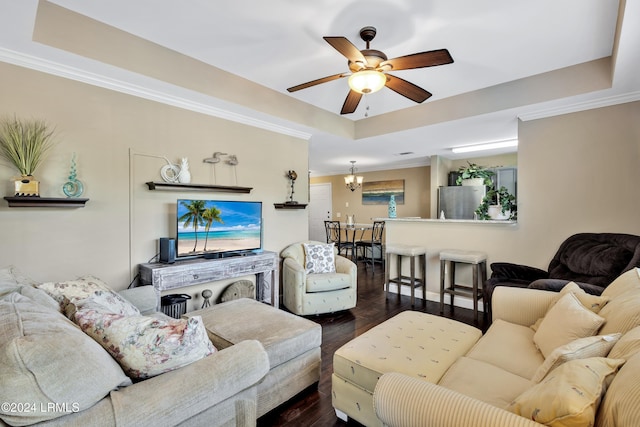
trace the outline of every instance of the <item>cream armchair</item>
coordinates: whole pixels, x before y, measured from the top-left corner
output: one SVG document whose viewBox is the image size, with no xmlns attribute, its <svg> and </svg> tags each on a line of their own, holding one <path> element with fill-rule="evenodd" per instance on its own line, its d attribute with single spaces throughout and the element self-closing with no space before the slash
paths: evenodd
<svg viewBox="0 0 640 427">
<path fill-rule="evenodd" d="M 294 243 L 283 250 L 280 255 L 284 258 L 282 275 L 283 285 L 283 304 L 292 312 L 298 315 L 308 315 L 334 312 L 349 309 L 355 307 L 357 296 L 357 267 L 353 262 L 337 254 L 337 249 L 334 249 L 335 263 L 335 273 L 306 274 L 305 269 L 305 252 L 303 243 L 318 244 L 322 245 L 326 243 L 314 241 Z"/>
</svg>

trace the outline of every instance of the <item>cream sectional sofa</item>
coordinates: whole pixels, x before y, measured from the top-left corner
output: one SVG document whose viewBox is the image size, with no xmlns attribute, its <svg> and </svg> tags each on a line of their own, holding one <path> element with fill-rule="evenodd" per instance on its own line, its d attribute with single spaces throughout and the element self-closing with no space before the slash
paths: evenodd
<svg viewBox="0 0 640 427">
<path fill-rule="evenodd" d="M 243 341 L 182 367 L 144 380 L 132 381 L 110 354 L 62 314 L 56 301 L 12 268 L 0 269 L 0 414 L 0 425 L 93 426 L 251 426 L 256 424 L 257 385 L 270 370 L 268 356 L 260 342 L 253 340 Z M 123 291 L 119 293 L 145 313 L 154 309 L 156 298 L 150 286 Z"/>
<path fill-rule="evenodd" d="M 409 426 L 585 426 L 594 425 L 598 427 L 640 426 L 640 269 L 633 269 L 616 279 L 599 298 L 582 293 L 571 286 L 559 293 L 530 289 L 498 287 L 493 296 L 493 323 L 483 336 L 478 330 L 467 325 L 423 313 L 405 312 L 377 326 L 339 349 L 334 355 L 333 404 L 339 416 L 353 418 L 366 425 Z"/>
</svg>

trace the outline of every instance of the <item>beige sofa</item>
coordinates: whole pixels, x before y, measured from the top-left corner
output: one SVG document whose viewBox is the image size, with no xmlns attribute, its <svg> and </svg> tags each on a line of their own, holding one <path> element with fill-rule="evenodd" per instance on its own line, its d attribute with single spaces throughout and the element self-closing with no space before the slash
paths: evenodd
<svg viewBox="0 0 640 427">
<path fill-rule="evenodd" d="M 108 353 L 60 312 L 56 302 L 10 268 L 0 269 L 0 370 L 2 374 L 0 385 L 0 425 L 87 426 L 245 426 L 255 425 L 257 384 L 269 371 L 268 356 L 260 342 L 253 340 L 243 341 L 175 370 L 133 383 Z M 138 306 L 143 313 L 155 307 L 155 295 L 149 287 L 140 287 L 119 293 Z"/>
<path fill-rule="evenodd" d="M 322 363 L 321 353 L 322 329 L 320 325 L 312 321 L 248 298 L 242 298 L 214 305 L 203 310 L 198 310 L 186 313 L 184 317 L 200 316 L 207 330 L 208 336 L 217 349 L 225 349 L 248 340 L 257 339 L 263 346 L 268 356 L 270 369 L 257 387 L 257 416 L 260 417 L 288 400 L 305 389 L 319 383 Z"/>
<path fill-rule="evenodd" d="M 603 293 L 601 300 L 569 288 L 560 293 L 539 290 L 502 287 L 496 289 L 493 298 L 493 324 L 483 336 L 475 328 L 423 313 L 405 312 L 379 325 L 336 351 L 334 359 L 333 403 L 339 415 L 346 415 L 366 425 L 411 426 L 519 426 L 550 425 L 554 426 L 593 425 L 599 427 L 640 425 L 640 270 L 634 269 L 619 277 Z"/>
</svg>

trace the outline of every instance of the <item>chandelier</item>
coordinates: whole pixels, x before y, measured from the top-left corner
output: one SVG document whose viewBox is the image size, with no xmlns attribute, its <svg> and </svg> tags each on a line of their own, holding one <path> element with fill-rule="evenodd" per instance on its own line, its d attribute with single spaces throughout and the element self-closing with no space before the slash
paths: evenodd
<svg viewBox="0 0 640 427">
<path fill-rule="evenodd" d="M 360 188 L 363 182 L 363 177 L 355 175 L 356 168 L 355 167 L 355 161 L 351 161 L 350 175 L 344 177 L 346 187 L 353 192 L 358 188 Z"/>
</svg>

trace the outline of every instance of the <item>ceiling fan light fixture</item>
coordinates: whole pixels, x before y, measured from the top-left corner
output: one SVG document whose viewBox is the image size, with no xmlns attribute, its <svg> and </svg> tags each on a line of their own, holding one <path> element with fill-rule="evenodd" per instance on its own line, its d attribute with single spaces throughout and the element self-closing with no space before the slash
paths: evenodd
<svg viewBox="0 0 640 427">
<path fill-rule="evenodd" d="M 354 73 L 349 77 L 348 82 L 350 88 L 354 91 L 363 94 L 368 94 L 376 92 L 383 88 L 387 82 L 386 76 L 382 72 L 374 70 L 363 70 Z"/>
</svg>

